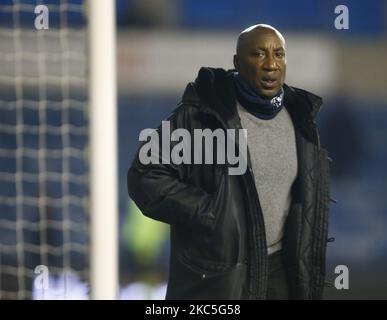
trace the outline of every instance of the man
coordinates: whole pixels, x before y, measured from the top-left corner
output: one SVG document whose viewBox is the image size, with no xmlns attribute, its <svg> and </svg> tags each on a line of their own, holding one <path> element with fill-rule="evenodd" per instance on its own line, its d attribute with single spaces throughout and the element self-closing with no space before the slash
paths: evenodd
<svg viewBox="0 0 387 320">
<path fill-rule="evenodd" d="M 315 118 L 321 104 L 321 98 L 303 90 L 287 86 L 284 82 L 286 70 L 286 50 L 284 37 L 274 28 L 267 25 L 255 25 L 242 32 L 238 39 L 234 62 L 235 70 L 226 71 L 222 69 L 202 68 L 194 83 L 189 83 L 179 106 L 168 119 L 172 130 L 182 127 L 192 133 L 194 129 L 246 129 L 248 150 L 247 169 L 242 175 L 231 175 L 226 169 L 231 164 L 182 164 L 167 163 L 142 164 L 137 154 L 128 174 L 128 193 L 146 216 L 171 224 L 171 244 L 170 271 L 166 299 L 322 299 L 324 284 L 329 195 L 329 171 L 327 152 L 320 147 Z M 218 145 L 212 152 L 217 154 Z M 156 130 L 161 133 L 162 126 Z"/>
</svg>

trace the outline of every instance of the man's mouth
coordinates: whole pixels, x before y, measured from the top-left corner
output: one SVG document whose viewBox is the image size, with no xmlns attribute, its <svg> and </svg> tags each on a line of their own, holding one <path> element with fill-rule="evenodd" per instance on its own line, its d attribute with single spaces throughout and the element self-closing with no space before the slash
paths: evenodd
<svg viewBox="0 0 387 320">
<path fill-rule="evenodd" d="M 266 76 L 261 78 L 261 82 L 263 87 L 268 89 L 272 89 L 272 88 L 276 87 L 277 83 L 277 79 L 276 77 L 272 77 Z"/>
</svg>

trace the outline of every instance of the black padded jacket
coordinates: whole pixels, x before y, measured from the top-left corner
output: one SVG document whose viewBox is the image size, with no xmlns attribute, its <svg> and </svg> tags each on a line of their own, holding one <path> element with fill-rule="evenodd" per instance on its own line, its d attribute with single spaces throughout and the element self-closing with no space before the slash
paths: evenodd
<svg viewBox="0 0 387 320">
<path fill-rule="evenodd" d="M 268 259 L 264 223 L 249 156 L 247 160 L 247 171 L 242 175 L 229 175 L 227 169 L 230 164 L 141 164 L 138 152 L 128 173 L 128 192 L 145 216 L 171 224 L 171 248 L 169 277 L 166 299 L 265 299 L 268 279 Z M 306 91 L 285 85 L 284 105 L 290 113 L 295 128 L 298 162 L 298 175 L 292 188 L 293 200 L 286 223 L 282 250 L 287 267 L 290 287 L 290 298 L 295 299 L 321 299 L 323 295 L 329 204 L 329 160 L 326 149 L 321 149 L 315 119 L 322 103 L 322 99 Z M 193 129 L 241 129 L 241 123 L 236 110 L 235 93 L 230 71 L 211 68 L 201 68 L 195 81 L 188 84 L 181 101 L 169 118 L 171 129 L 185 128 L 193 135 Z M 155 130 L 162 135 L 162 125 Z"/>
</svg>

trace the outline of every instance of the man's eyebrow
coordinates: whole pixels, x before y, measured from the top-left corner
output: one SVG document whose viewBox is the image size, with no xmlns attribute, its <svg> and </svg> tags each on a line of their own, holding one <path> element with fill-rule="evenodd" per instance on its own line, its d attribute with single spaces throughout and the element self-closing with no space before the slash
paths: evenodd
<svg viewBox="0 0 387 320">
<path fill-rule="evenodd" d="M 260 50 L 265 51 L 269 48 L 262 47 L 256 46 L 258 47 L 254 47 L 253 50 Z M 279 48 L 275 48 L 274 51 L 285 51 L 285 48 L 283 47 L 277 47 Z"/>
</svg>

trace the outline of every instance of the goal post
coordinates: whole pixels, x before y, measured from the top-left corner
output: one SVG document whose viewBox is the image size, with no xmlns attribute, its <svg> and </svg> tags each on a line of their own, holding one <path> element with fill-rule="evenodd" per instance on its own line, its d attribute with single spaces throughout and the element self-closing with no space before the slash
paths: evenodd
<svg viewBox="0 0 387 320">
<path fill-rule="evenodd" d="M 115 0 L 89 0 L 87 4 L 89 34 L 88 38 L 89 48 L 89 83 L 90 137 L 90 186 L 91 238 L 91 298 L 96 299 L 116 299 L 118 292 L 118 228 L 117 175 L 117 138 L 116 85 Z"/>
</svg>

